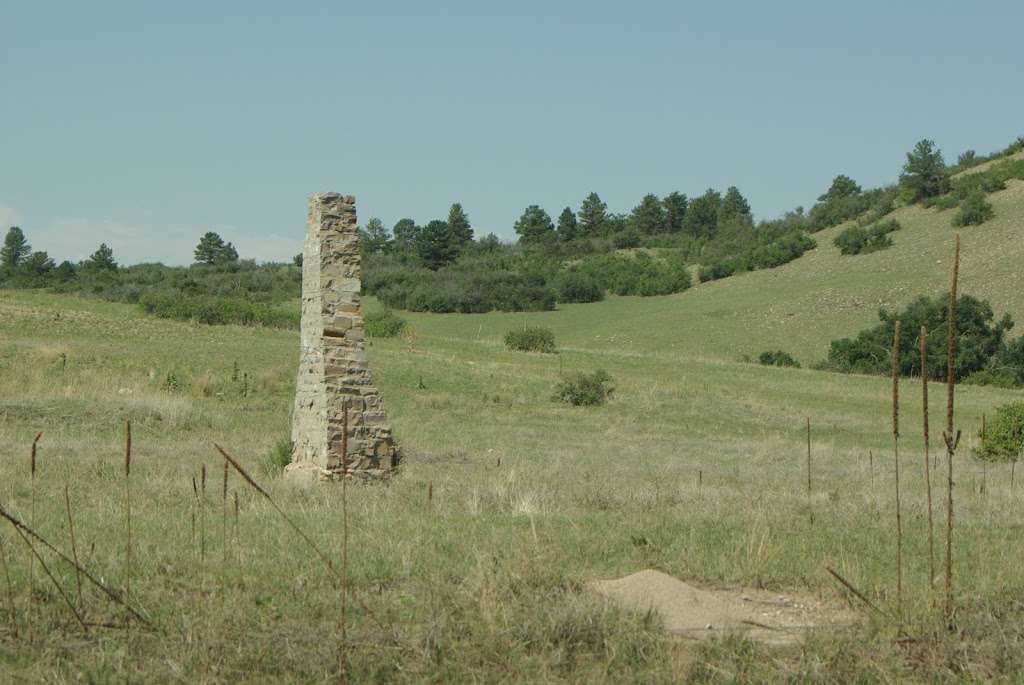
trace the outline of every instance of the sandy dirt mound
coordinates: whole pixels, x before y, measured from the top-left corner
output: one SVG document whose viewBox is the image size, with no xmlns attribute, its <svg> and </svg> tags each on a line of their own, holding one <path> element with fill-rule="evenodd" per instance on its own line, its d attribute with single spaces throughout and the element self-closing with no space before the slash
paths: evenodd
<svg viewBox="0 0 1024 685">
<path fill-rule="evenodd" d="M 826 605 L 818 600 L 757 590 L 703 590 L 657 570 L 644 570 L 619 579 L 594 582 L 593 589 L 623 608 L 644 612 L 652 611 L 660 615 L 668 632 L 685 638 L 700 639 L 740 632 L 751 638 L 770 643 L 784 644 L 800 640 L 808 630 L 847 627 L 853 624 L 855 616 L 846 609 Z"/>
</svg>

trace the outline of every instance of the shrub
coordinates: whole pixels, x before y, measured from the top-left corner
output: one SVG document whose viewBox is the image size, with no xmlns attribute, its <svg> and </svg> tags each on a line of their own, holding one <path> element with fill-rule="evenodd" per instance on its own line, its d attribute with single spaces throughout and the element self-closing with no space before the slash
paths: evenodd
<svg viewBox="0 0 1024 685">
<path fill-rule="evenodd" d="M 591 255 L 582 260 L 576 267 L 579 272 L 586 275 L 603 289 L 622 296 L 632 295 L 649 296 L 670 294 L 685 290 L 693 284 L 684 261 L 680 259 L 659 260 L 653 259 L 645 253 L 639 253 L 633 256 L 610 254 Z"/>
<path fill-rule="evenodd" d="M 891 369 L 890 351 L 895 323 L 899 319 L 905 331 L 918 331 L 923 325 L 934 333 L 928 338 L 927 353 L 930 379 L 945 380 L 946 368 L 946 335 L 948 308 L 948 296 L 940 295 L 934 298 L 920 297 L 901 312 L 879 310 L 880 325 L 863 331 L 854 339 L 849 338 L 833 341 L 824 368 L 850 373 L 887 374 Z M 1024 359 L 1017 361 L 1015 344 L 1007 345 L 1004 338 L 1014 324 L 1008 315 L 997 322 L 990 304 L 967 295 L 958 297 L 956 370 L 958 382 L 986 369 L 996 369 L 1004 375 L 1014 370 L 1024 376 Z M 899 354 L 900 374 L 906 376 L 920 375 L 919 342 L 916 335 L 902 336 Z"/>
<path fill-rule="evenodd" d="M 759 357 L 759 364 L 769 366 L 789 367 L 800 368 L 800 363 L 788 353 L 780 350 L 778 351 L 764 351 Z"/>
<path fill-rule="evenodd" d="M 990 461 L 1017 461 L 1024 453 L 1024 402 L 1017 402 L 1004 405 L 998 408 L 994 417 L 987 425 L 983 435 L 978 435 L 982 439 L 980 448 L 974 451 L 976 457 Z"/>
<path fill-rule="evenodd" d="M 893 243 L 888 234 L 901 229 L 899 222 L 894 219 L 884 223 L 877 224 L 869 228 L 863 228 L 859 226 L 851 226 L 845 229 L 835 238 L 834 243 L 843 255 L 850 255 L 869 254 L 890 247 Z"/>
<path fill-rule="evenodd" d="M 403 319 L 394 314 L 391 310 L 386 309 L 367 313 L 364 317 L 364 328 L 367 335 L 372 338 L 390 338 L 398 336 L 408 323 Z"/>
<path fill-rule="evenodd" d="M 139 297 L 139 303 L 145 312 L 161 318 L 167 318 L 213 325 L 224 324 L 234 324 L 250 326 L 260 325 L 277 328 L 298 328 L 300 313 L 276 308 L 269 304 L 234 297 L 190 296 L 182 293 L 158 292 L 149 292 Z"/>
<path fill-rule="evenodd" d="M 557 301 L 566 303 L 575 302 L 579 303 L 596 302 L 604 299 L 604 291 L 596 279 L 590 275 L 575 269 L 571 269 L 561 274 L 556 284 Z"/>
<path fill-rule="evenodd" d="M 550 329 L 542 327 L 526 327 L 509 331 L 504 336 L 505 345 L 512 351 L 531 351 L 543 353 L 555 353 L 555 338 L 553 333 Z"/>
<path fill-rule="evenodd" d="M 611 385 L 611 376 L 603 370 L 598 370 L 591 373 L 576 373 L 562 379 L 557 386 L 554 396 L 555 400 L 578 406 L 594 406 L 604 404 L 611 395 L 614 389 Z"/>
<path fill-rule="evenodd" d="M 959 210 L 952 220 L 952 224 L 956 226 L 979 225 L 990 219 L 994 216 L 994 210 L 991 204 L 985 199 L 984 192 L 980 189 L 975 189 L 968 194 L 961 205 Z"/>
</svg>

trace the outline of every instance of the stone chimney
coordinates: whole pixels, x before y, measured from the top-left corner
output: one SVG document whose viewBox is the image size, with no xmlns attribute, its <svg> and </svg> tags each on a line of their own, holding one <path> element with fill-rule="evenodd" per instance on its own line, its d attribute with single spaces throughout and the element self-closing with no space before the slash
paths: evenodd
<svg viewBox="0 0 1024 685">
<path fill-rule="evenodd" d="M 398 456 L 379 391 L 374 387 L 365 354 L 364 329 L 360 303 L 361 267 L 354 197 L 333 193 L 317 193 L 310 198 L 303 257 L 300 359 L 292 424 L 292 456 L 284 474 L 291 480 L 308 482 L 337 480 L 347 475 L 364 477 L 385 476 L 397 466 Z M 348 407 L 347 434 L 347 454 L 343 454 L 344 434 L 344 406 Z"/>
</svg>

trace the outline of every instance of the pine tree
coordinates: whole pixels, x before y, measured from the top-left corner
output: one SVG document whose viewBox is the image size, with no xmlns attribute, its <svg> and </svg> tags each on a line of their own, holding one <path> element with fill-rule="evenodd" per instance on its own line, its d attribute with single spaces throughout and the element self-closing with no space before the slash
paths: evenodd
<svg viewBox="0 0 1024 685">
<path fill-rule="evenodd" d="M 32 251 L 22 231 L 19 227 L 14 226 L 9 228 L 5 238 L 3 246 L 0 250 L 0 274 L 12 275 L 19 265 Z"/>
<path fill-rule="evenodd" d="M 841 174 L 835 177 L 828 191 L 817 199 L 820 202 L 825 202 L 850 196 L 860 194 L 862 191 L 861 187 L 851 178 L 845 175 Z"/>
<path fill-rule="evenodd" d="M 720 194 L 712 189 L 708 189 L 702 196 L 695 198 L 690 202 L 683 220 L 683 231 L 688 235 L 698 238 L 712 238 L 717 231 L 719 206 L 722 201 Z"/>
<path fill-rule="evenodd" d="M 212 265 L 217 263 L 220 255 L 225 246 L 223 239 L 217 233 L 211 232 L 206 232 L 200 239 L 194 251 L 194 258 L 196 263 L 203 264 Z"/>
<path fill-rule="evenodd" d="M 730 186 L 727 190 L 719 206 L 718 212 L 719 218 L 719 225 L 738 218 L 744 218 L 752 220 L 751 215 L 751 209 L 749 203 L 735 186 Z"/>
<path fill-rule="evenodd" d="M 578 237 L 579 232 L 579 228 L 575 214 L 570 207 L 565 207 L 559 217 L 557 224 L 557 233 L 559 238 L 563 241 L 569 241 Z"/>
<path fill-rule="evenodd" d="M 394 238 L 394 249 L 401 252 L 414 248 L 416 241 L 416 237 L 421 229 L 415 223 L 412 219 L 404 218 L 398 221 L 393 227 L 392 231 Z"/>
<path fill-rule="evenodd" d="M 597 194 L 592 192 L 584 200 L 579 211 L 579 227 L 581 235 L 585 237 L 591 237 L 603 234 L 605 227 L 604 225 L 607 218 L 607 206 L 600 198 Z"/>
<path fill-rule="evenodd" d="M 922 199 L 939 195 L 949 192 L 951 186 L 949 175 L 940 150 L 935 147 L 934 141 L 924 139 L 917 143 L 913 151 L 907 153 L 907 159 L 900 177 L 900 184 L 905 190 L 909 201 L 914 202 Z"/>
<path fill-rule="evenodd" d="M 238 261 L 238 254 L 232 243 L 224 241 L 217 233 L 207 232 L 201 238 L 194 251 L 195 262 L 199 264 L 214 265 L 232 264 Z"/>
<path fill-rule="evenodd" d="M 683 219 L 687 211 L 688 201 L 686 195 L 676 192 L 672 192 L 664 198 L 662 202 L 664 210 L 665 222 L 665 231 L 671 233 L 679 233 L 682 229 Z"/>
<path fill-rule="evenodd" d="M 554 225 L 550 217 L 543 209 L 536 205 L 529 205 L 514 226 L 515 231 L 520 237 L 520 243 L 534 243 L 541 242 L 554 235 Z"/>
<path fill-rule="evenodd" d="M 359 229 L 360 249 L 365 254 L 371 254 L 385 251 L 389 248 L 391 241 L 389 234 L 382 221 L 378 218 L 374 217 L 367 222 L 366 226 Z"/>
<path fill-rule="evenodd" d="M 448 225 L 452 235 L 460 248 L 473 241 L 474 234 L 470 222 L 460 203 L 455 203 L 451 206 L 448 218 Z"/>
<path fill-rule="evenodd" d="M 445 265 L 454 262 L 459 252 L 459 246 L 453 236 L 447 223 L 440 220 L 432 220 L 417 233 L 415 246 L 417 254 L 426 268 L 436 270 Z"/>
<path fill-rule="evenodd" d="M 630 227 L 642 235 L 650 235 L 663 231 L 665 224 L 665 216 L 662 204 L 655 194 L 646 194 L 638 206 L 634 208 L 629 220 Z"/>
<path fill-rule="evenodd" d="M 93 271 L 116 271 L 118 267 L 117 263 L 114 259 L 112 249 L 103 242 L 99 247 L 82 265 L 87 269 Z"/>
</svg>

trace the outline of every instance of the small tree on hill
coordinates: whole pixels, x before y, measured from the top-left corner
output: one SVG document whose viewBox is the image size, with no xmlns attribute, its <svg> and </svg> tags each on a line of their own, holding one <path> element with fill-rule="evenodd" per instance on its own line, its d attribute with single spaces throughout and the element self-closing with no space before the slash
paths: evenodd
<svg viewBox="0 0 1024 685">
<path fill-rule="evenodd" d="M 688 201 L 687 196 L 678 192 L 672 192 L 662 200 L 664 212 L 664 230 L 669 233 L 676 233 L 682 230 L 683 222 L 688 206 Z"/>
<path fill-rule="evenodd" d="M 554 235 L 554 225 L 549 215 L 543 209 L 536 205 L 529 205 L 523 214 L 516 222 L 514 226 L 515 231 L 520 237 L 520 241 L 524 243 L 536 243 L 545 241 Z"/>
<path fill-rule="evenodd" d="M 214 265 L 238 262 L 238 257 L 237 251 L 230 242 L 225 242 L 216 232 L 207 232 L 200 239 L 194 251 L 195 262 L 201 264 Z"/>
<path fill-rule="evenodd" d="M 589 237 L 601 235 L 604 231 L 607 214 L 607 205 L 600 198 L 597 194 L 592 192 L 584 200 L 579 211 L 579 225 L 580 231 L 583 236 Z"/>
<path fill-rule="evenodd" d="M 749 203 L 735 186 L 729 187 L 718 208 L 718 220 L 720 225 L 730 222 L 736 219 L 748 219 L 752 224 L 751 209 Z"/>
<path fill-rule="evenodd" d="M 411 218 L 404 218 L 397 221 L 392 230 L 394 249 L 401 252 L 414 248 L 419 231 L 421 230 Z"/>
<path fill-rule="evenodd" d="M 818 202 L 825 202 L 860 194 L 862 191 L 861 187 L 851 178 L 843 174 L 839 174 L 834 179 L 828 191 L 818 198 Z"/>
<path fill-rule="evenodd" d="M 439 220 L 433 220 L 417 232 L 415 246 L 417 254 L 424 265 L 429 269 L 436 270 L 455 261 L 459 253 L 459 244 L 454 240 L 447 222 Z"/>
<path fill-rule="evenodd" d="M 570 207 L 565 207 L 559 216 L 557 224 L 557 233 L 560 240 L 569 241 L 578 237 L 579 231 L 578 223 L 575 214 Z"/>
<path fill-rule="evenodd" d="M 647 194 L 642 199 L 639 205 L 633 209 L 629 221 L 631 228 L 643 235 L 651 235 L 662 231 L 665 226 L 665 216 L 662 204 L 658 197 L 652 194 Z"/>
<path fill-rule="evenodd" d="M 358 231 L 361 251 L 365 254 L 372 254 L 385 251 L 390 246 L 391 240 L 387 230 L 379 218 L 373 217 Z"/>
<path fill-rule="evenodd" d="M 83 267 L 90 271 L 99 272 L 111 272 L 116 271 L 118 267 L 117 263 L 114 259 L 112 249 L 103 242 L 98 249 L 83 263 Z"/>
<path fill-rule="evenodd" d="M 472 242 L 474 235 L 470 222 L 460 203 L 455 203 L 451 206 L 448 218 L 448 225 L 454 239 L 460 247 Z"/>
<path fill-rule="evenodd" d="M 712 189 L 708 189 L 702 196 L 692 199 L 683 220 L 683 232 L 691 236 L 699 238 L 710 238 L 714 236 L 718 225 L 718 210 L 722 200 L 720 194 Z"/>
<path fill-rule="evenodd" d="M 19 227 L 14 226 L 9 228 L 5 238 L 3 246 L 0 250 L 0 275 L 12 275 L 21 262 L 32 252 L 23 232 Z"/>
<path fill-rule="evenodd" d="M 940 150 L 935 147 L 934 141 L 925 139 L 918 142 L 912 151 L 907 154 L 907 159 L 900 177 L 900 184 L 905 190 L 909 201 L 913 202 L 930 197 L 944 194 L 950 190 L 950 178 Z"/>
</svg>

